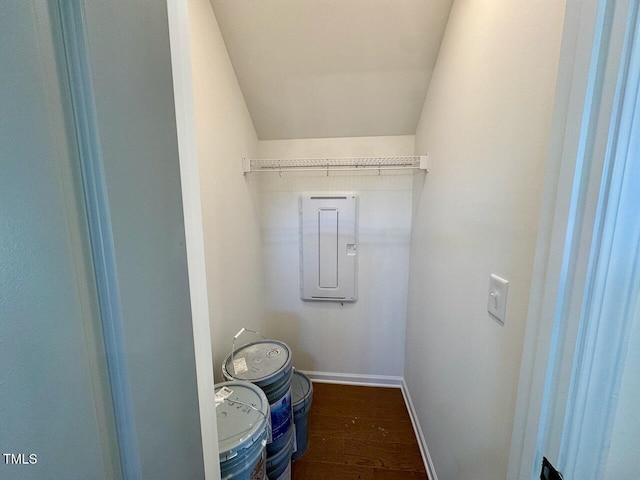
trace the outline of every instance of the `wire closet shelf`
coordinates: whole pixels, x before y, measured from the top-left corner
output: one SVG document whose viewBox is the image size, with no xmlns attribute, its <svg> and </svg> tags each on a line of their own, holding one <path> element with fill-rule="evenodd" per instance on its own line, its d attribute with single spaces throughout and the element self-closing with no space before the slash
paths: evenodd
<svg viewBox="0 0 640 480">
<path fill-rule="evenodd" d="M 262 172 L 282 173 L 289 172 L 326 172 L 327 176 L 331 172 L 376 171 L 380 174 L 387 170 L 422 170 L 428 172 L 427 164 L 428 154 L 419 156 L 367 157 L 310 158 L 262 159 L 253 159 L 243 158 L 243 173 Z"/>
</svg>

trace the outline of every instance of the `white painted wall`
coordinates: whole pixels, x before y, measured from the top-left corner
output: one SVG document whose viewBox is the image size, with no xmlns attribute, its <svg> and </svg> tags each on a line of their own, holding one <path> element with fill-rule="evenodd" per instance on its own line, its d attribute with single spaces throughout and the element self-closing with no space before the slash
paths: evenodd
<svg viewBox="0 0 640 480">
<path fill-rule="evenodd" d="M 221 381 L 221 364 L 230 353 L 232 336 L 243 326 L 264 331 L 264 298 L 261 243 L 259 225 L 248 182 L 242 174 L 241 161 L 243 156 L 255 156 L 257 152 L 257 137 L 210 4 L 208 0 L 190 0 L 189 7 L 198 155 L 199 160 L 208 293 L 210 308 L 213 356 L 216 380 Z"/>
<path fill-rule="evenodd" d="M 411 227 L 412 175 L 325 176 L 314 172 L 310 174 L 249 174 L 257 177 L 260 194 L 260 212 L 263 241 L 267 318 L 267 335 L 286 341 L 293 349 L 295 367 L 306 370 L 371 375 L 401 376 L 403 372 L 410 231 Z M 358 299 L 357 303 L 305 302 L 300 299 L 299 280 L 299 249 L 298 200 L 300 193 L 308 191 L 351 191 L 359 194 L 359 246 Z M 259 157 L 265 158 L 413 155 L 414 136 L 391 136 L 386 137 L 332 138 L 259 142 Z"/>
<path fill-rule="evenodd" d="M 631 330 L 627 353 L 623 365 L 624 370 L 610 443 L 610 448 L 607 459 L 603 479 L 608 480 L 614 480 L 628 478 L 634 478 L 640 471 L 640 458 L 637 447 L 640 436 L 640 411 L 637 406 L 637 402 L 640 395 L 640 348 L 640 310 L 637 309 Z"/>
<path fill-rule="evenodd" d="M 141 478 L 161 478 L 202 479 L 204 474 L 199 410 L 198 406 L 191 307 L 190 303 L 181 190 L 166 2 L 151 0 L 118 3 L 90 0 L 83 2 L 95 95 L 95 102 L 111 221 L 117 277 L 122 315 L 125 360 L 130 382 L 132 417 L 136 423 L 128 427 L 134 432 L 139 452 Z"/>
<path fill-rule="evenodd" d="M 167 0 L 167 11 L 170 39 L 172 74 L 176 115 L 176 125 L 179 155 L 180 175 L 183 205 L 189 291 L 191 303 L 196 373 L 202 441 L 202 450 L 205 480 L 221 480 L 216 413 L 216 405 L 211 393 L 214 388 L 214 371 L 212 359 L 211 336 L 203 228 L 195 116 L 195 101 L 193 89 L 193 76 L 191 58 L 191 39 L 188 3 L 181 0 Z"/>
<path fill-rule="evenodd" d="M 65 79 L 57 76 L 59 39 L 57 17 L 50 17 L 49 5 L 42 2 L 5 2 L 0 20 L 3 40 L 0 44 L 0 82 L 2 89 L 0 96 L 0 142 L 2 149 L 0 164 L 0 414 L 0 453 L 36 454 L 38 463 L 31 465 L 10 465 L 0 456 L 0 477 L 21 480 L 35 480 L 45 478 L 89 478 L 97 480 L 120 479 L 115 430 L 97 301 L 97 294 L 88 244 L 86 220 L 74 144 L 71 139 Z"/>
<path fill-rule="evenodd" d="M 561 35 L 565 3 L 552 0 L 537 1 L 458 0 L 454 4 L 416 133 L 416 152 L 430 152 L 431 168 L 425 182 L 415 187 L 407 332 L 405 377 L 440 480 L 493 479 L 506 477 L 518 377 L 531 277 Z M 489 273 L 495 273 L 510 280 L 506 322 L 503 326 L 486 313 Z"/>
</svg>

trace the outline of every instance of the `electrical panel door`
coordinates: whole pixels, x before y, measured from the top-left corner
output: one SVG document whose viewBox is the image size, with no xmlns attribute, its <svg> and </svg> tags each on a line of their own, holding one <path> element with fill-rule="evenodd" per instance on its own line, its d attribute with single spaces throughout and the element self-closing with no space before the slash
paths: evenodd
<svg viewBox="0 0 640 480">
<path fill-rule="evenodd" d="M 357 215 L 358 207 L 356 194 L 332 194 L 330 195 L 304 195 L 300 197 L 300 267 L 301 299 L 308 300 L 352 302 L 357 301 Z"/>
</svg>

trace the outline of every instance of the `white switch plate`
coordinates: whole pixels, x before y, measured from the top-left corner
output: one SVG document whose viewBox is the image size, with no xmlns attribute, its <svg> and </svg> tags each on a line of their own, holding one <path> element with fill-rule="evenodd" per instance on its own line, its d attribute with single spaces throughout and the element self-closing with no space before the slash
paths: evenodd
<svg viewBox="0 0 640 480">
<path fill-rule="evenodd" d="M 508 281 L 494 274 L 491 274 L 490 281 L 488 301 L 488 305 L 487 309 L 489 313 L 502 323 L 505 321 L 508 286 Z"/>
</svg>

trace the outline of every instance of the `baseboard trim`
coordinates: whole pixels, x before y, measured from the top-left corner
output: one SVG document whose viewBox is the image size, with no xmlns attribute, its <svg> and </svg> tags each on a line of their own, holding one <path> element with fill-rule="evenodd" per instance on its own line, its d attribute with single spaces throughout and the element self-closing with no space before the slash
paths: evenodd
<svg viewBox="0 0 640 480">
<path fill-rule="evenodd" d="M 350 374 L 331 372 L 307 371 L 303 371 L 313 382 L 320 383 L 329 383 L 349 385 L 364 386 L 387 387 L 402 388 L 403 378 L 398 376 L 367 375 L 355 374 Z"/>
<path fill-rule="evenodd" d="M 438 480 L 438 479 L 432 459 L 428 449 L 427 444 L 414 407 L 408 387 L 404 378 L 402 378 L 401 388 L 406 405 L 410 416 L 414 431 L 418 440 L 418 443 L 425 467 L 428 474 L 429 480 Z"/>
</svg>

